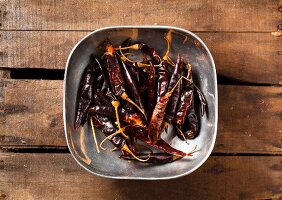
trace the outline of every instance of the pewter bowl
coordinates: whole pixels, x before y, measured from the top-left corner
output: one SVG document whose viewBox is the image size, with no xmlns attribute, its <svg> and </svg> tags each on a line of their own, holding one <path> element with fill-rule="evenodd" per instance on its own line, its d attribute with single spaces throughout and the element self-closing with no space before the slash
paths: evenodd
<svg viewBox="0 0 282 200">
<path fill-rule="evenodd" d="M 122 179 L 132 179 L 149 180 L 170 179 L 180 177 L 189 174 L 201 166 L 207 159 L 211 153 L 215 143 L 216 138 L 218 115 L 218 105 L 217 86 L 216 71 L 214 62 L 210 52 L 202 40 L 193 33 L 183 29 L 173 27 L 155 26 L 143 26 L 139 27 L 135 26 L 129 26 L 127 27 L 110 27 L 97 30 L 89 34 L 80 40 L 71 51 L 66 64 L 66 70 L 64 80 L 64 126 L 66 139 L 70 152 L 79 165 L 88 171 L 96 175 L 109 178 Z M 88 62 L 90 54 L 94 54 L 98 53 L 98 45 L 107 38 L 111 40 L 114 46 L 118 46 L 122 42 L 129 37 L 137 41 L 142 41 L 155 48 L 160 55 L 164 55 L 167 47 L 163 36 L 170 30 L 172 34 L 172 42 L 170 56 L 175 61 L 178 52 L 183 57 L 184 61 L 189 61 L 193 68 L 193 77 L 194 81 L 199 87 L 203 93 L 207 101 L 208 105 L 207 114 L 201 118 L 201 123 L 200 134 L 196 139 L 188 141 L 188 144 L 175 137 L 170 127 L 167 134 L 162 134 L 164 139 L 170 143 L 174 147 L 185 152 L 189 152 L 197 145 L 197 152 L 191 157 L 187 157 L 169 164 L 159 165 L 148 164 L 136 162 L 128 162 L 119 158 L 120 151 L 112 152 L 109 150 L 113 148 L 112 143 L 108 142 L 107 151 L 97 152 L 93 138 L 90 124 L 86 123 L 84 127 L 74 130 L 73 126 L 77 92 L 82 73 Z M 101 141 L 105 136 L 101 132 L 96 131 L 98 141 Z"/>
</svg>

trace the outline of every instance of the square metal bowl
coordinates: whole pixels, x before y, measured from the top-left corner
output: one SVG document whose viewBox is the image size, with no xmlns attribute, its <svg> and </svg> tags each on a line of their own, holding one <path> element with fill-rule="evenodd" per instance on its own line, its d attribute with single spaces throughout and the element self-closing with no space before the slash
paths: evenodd
<svg viewBox="0 0 282 200">
<path fill-rule="evenodd" d="M 218 105 L 217 86 L 216 71 L 214 62 L 210 52 L 202 40 L 192 32 L 180 28 L 159 26 L 128 26 L 126 27 L 110 27 L 97 30 L 89 34 L 80 40 L 71 51 L 66 64 L 66 69 L 64 81 L 64 124 L 66 140 L 71 153 L 75 160 L 86 170 L 96 175 L 104 177 L 120 179 L 130 179 L 151 180 L 168 179 L 180 177 L 189 174 L 201 166 L 207 159 L 211 153 L 215 143 L 216 138 L 218 115 Z M 76 98 L 80 80 L 83 72 L 89 60 L 90 53 L 98 53 L 97 46 L 108 37 L 111 40 L 114 46 L 118 46 L 121 42 L 130 37 L 135 41 L 142 41 L 155 48 L 160 55 L 164 55 L 167 47 L 163 36 L 171 30 L 172 38 L 170 57 L 175 61 L 178 52 L 184 60 L 192 64 L 194 81 L 199 87 L 203 93 L 207 101 L 208 106 L 207 113 L 204 117 L 200 118 L 201 127 L 199 136 L 193 140 L 189 140 L 188 144 L 173 136 L 170 128 L 168 134 L 163 134 L 166 140 L 170 142 L 172 146 L 180 150 L 187 152 L 192 149 L 197 145 L 197 152 L 191 157 L 187 157 L 169 164 L 159 165 L 148 164 L 136 162 L 128 162 L 119 158 L 120 152 L 113 152 L 109 151 L 114 147 L 109 142 L 107 145 L 108 150 L 97 153 L 89 122 L 82 127 L 75 131 L 73 127 L 76 103 Z M 97 130 L 97 138 L 100 142 L 105 136 Z"/>
</svg>

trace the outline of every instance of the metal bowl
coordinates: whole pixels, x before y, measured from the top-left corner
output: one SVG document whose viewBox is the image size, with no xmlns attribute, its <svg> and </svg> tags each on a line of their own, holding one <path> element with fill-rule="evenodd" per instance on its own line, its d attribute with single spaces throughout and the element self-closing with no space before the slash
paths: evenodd
<svg viewBox="0 0 282 200">
<path fill-rule="evenodd" d="M 211 153 L 215 143 L 217 129 L 218 113 L 218 107 L 217 84 L 215 65 L 212 56 L 210 52 L 202 40 L 192 32 L 180 28 L 160 26 L 128 26 L 124 27 L 110 27 L 97 30 L 89 34 L 80 40 L 71 51 L 66 64 L 66 70 L 64 80 L 64 126 L 66 139 L 70 152 L 79 165 L 88 171 L 99 176 L 118 179 L 132 179 L 149 180 L 170 179 L 180 177 L 189 174 L 201 166 L 207 159 Z M 107 145 L 108 150 L 97 153 L 90 126 L 88 122 L 81 128 L 74 130 L 73 126 L 77 92 L 82 73 L 88 63 L 90 54 L 94 53 L 98 53 L 97 46 L 108 37 L 113 43 L 116 46 L 129 37 L 137 41 L 142 41 L 155 48 L 160 55 L 164 54 L 167 49 L 164 34 L 171 30 L 172 36 L 171 57 L 174 61 L 178 52 L 183 57 L 184 61 L 188 61 L 193 67 L 193 76 L 194 80 L 204 94 L 208 104 L 207 114 L 201 118 L 201 126 L 199 136 L 193 140 L 189 140 L 187 144 L 176 137 L 172 137 L 171 128 L 168 134 L 164 134 L 165 140 L 169 140 L 172 146 L 183 151 L 187 152 L 192 149 L 197 145 L 197 152 L 191 157 L 187 157 L 169 164 L 159 165 L 148 164 L 136 162 L 128 162 L 119 158 L 120 151 L 113 152 L 109 151 L 114 147 L 109 142 Z M 105 136 L 97 131 L 97 138 L 100 142 Z"/>
</svg>

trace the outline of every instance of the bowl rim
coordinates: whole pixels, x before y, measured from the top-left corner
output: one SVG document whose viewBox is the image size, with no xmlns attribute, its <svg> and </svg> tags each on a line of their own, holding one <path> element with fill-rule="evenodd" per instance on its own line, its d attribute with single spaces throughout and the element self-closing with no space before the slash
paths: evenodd
<svg viewBox="0 0 282 200">
<path fill-rule="evenodd" d="M 218 90 L 217 79 L 216 68 L 214 60 L 210 51 L 206 45 L 201 38 L 194 33 L 188 30 L 181 28 L 172 26 L 152 25 L 154 26 L 144 25 L 140 26 L 134 25 L 129 25 L 125 26 L 109 26 L 97 29 L 87 34 L 78 41 L 72 49 L 67 59 L 65 67 L 65 71 L 63 85 L 63 109 L 64 131 L 66 140 L 68 148 L 72 156 L 77 163 L 83 168 L 90 173 L 102 177 L 114 179 L 131 180 L 165 180 L 179 178 L 187 175 L 193 172 L 197 169 L 207 160 L 211 153 L 214 148 L 216 140 L 217 133 L 218 119 Z M 211 145 L 204 158 L 196 165 L 190 170 L 184 173 L 172 176 L 164 177 L 142 177 L 120 176 L 113 176 L 100 174 L 96 172 L 92 171 L 83 165 L 80 160 L 76 156 L 72 146 L 70 145 L 66 125 L 66 114 L 65 109 L 66 103 L 66 81 L 69 64 L 72 56 L 74 52 L 81 43 L 87 38 L 93 34 L 110 29 L 135 29 L 168 29 L 184 32 L 192 36 L 198 40 L 203 46 L 207 52 L 207 53 L 210 58 L 213 70 L 213 74 L 215 78 L 215 90 L 214 95 L 215 119 L 214 132 Z"/>
</svg>

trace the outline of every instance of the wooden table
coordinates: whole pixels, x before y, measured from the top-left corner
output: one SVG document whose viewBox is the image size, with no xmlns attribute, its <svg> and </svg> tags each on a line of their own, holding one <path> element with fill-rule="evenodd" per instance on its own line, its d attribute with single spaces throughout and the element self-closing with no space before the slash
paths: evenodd
<svg viewBox="0 0 282 200">
<path fill-rule="evenodd" d="M 218 1 L 188 1 L 184 0 L 174 1 L 134 1 L 124 0 L 118 1 L 110 0 L 106 1 L 46 0 L 0 0 L 0 77 L 0 199 L 164 199 L 282 199 L 282 42 L 282 4 L 281 0 L 257 1 L 230 0 Z M 64 68 L 67 57 L 74 44 L 89 32 L 99 28 L 113 25 L 171 25 L 191 30 L 201 37 L 211 50 L 217 67 L 219 86 L 219 111 L 218 134 L 216 145 L 211 157 L 196 171 L 190 175 L 178 179 L 165 181 L 139 181 L 113 180 L 93 176 L 78 166 L 68 151 L 64 137 L 62 111 L 62 89 Z"/>
</svg>

